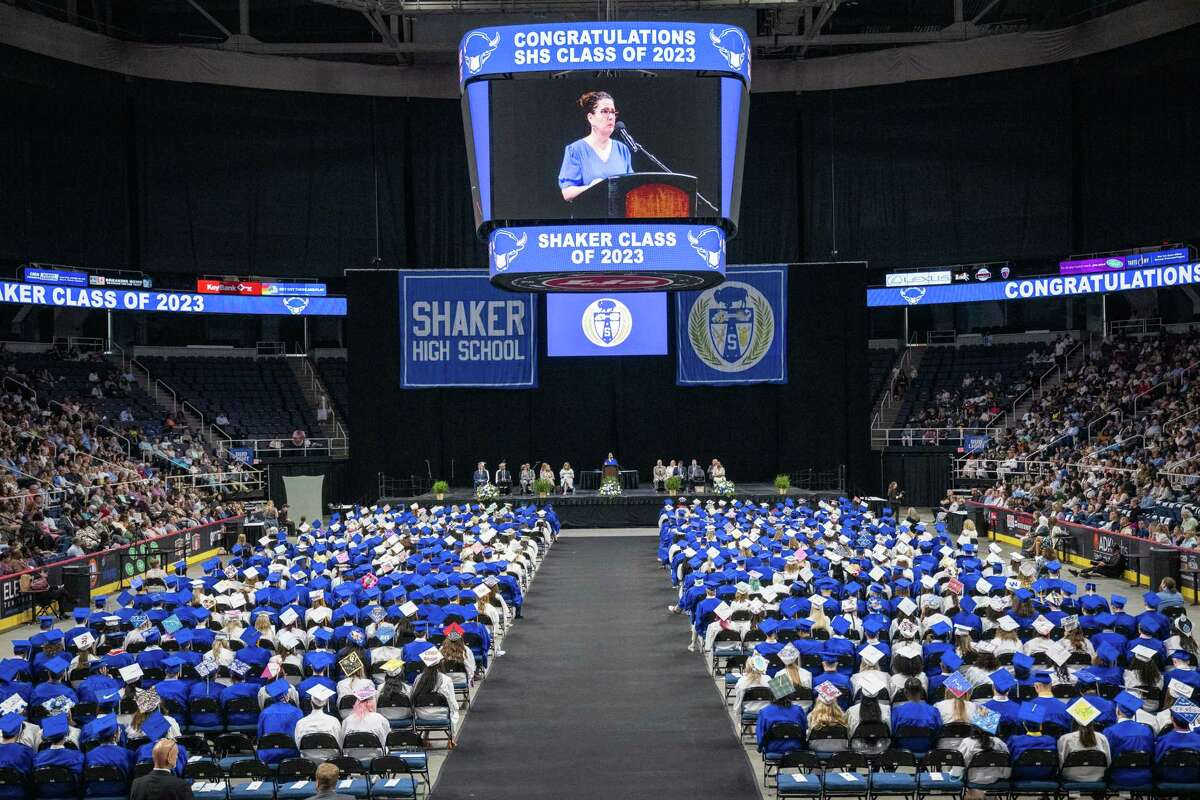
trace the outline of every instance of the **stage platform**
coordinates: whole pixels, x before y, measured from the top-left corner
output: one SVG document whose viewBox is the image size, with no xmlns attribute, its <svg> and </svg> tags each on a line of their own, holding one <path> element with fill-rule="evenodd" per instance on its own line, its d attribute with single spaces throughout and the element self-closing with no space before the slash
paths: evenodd
<svg viewBox="0 0 1200 800">
<path fill-rule="evenodd" d="M 543 501 L 534 496 L 515 494 L 498 497 L 498 502 L 521 504 L 546 502 L 553 506 L 564 528 L 606 528 L 655 527 L 667 494 L 644 488 L 625 491 L 620 497 L 602 497 L 595 491 L 579 491 L 569 496 L 552 495 Z M 709 493 L 676 495 L 692 500 L 734 500 L 775 503 L 782 497 L 772 484 L 739 484 L 735 497 L 729 498 Z M 458 505 L 476 502 L 473 495 L 451 491 L 440 501 L 430 494 L 407 498 L 381 498 L 379 503 L 406 504 L 416 502 L 423 506 L 446 505 Z M 820 492 L 792 489 L 787 496 L 800 499 L 836 496 L 838 492 Z"/>
</svg>

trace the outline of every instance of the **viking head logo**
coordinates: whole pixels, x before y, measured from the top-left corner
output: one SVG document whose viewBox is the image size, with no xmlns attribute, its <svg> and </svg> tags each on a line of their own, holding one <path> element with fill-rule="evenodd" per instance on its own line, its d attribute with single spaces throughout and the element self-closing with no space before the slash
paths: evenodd
<svg viewBox="0 0 1200 800">
<path fill-rule="evenodd" d="M 288 297 L 282 300 L 284 307 L 293 315 L 301 315 L 309 305 L 309 299 L 302 297 Z"/>
<path fill-rule="evenodd" d="M 730 27 L 718 32 L 711 28 L 709 34 L 712 44 L 724 58 L 731 69 L 737 71 L 748 65 L 749 55 L 749 46 L 744 34 L 739 28 Z"/>
<path fill-rule="evenodd" d="M 464 67 L 467 73 L 473 75 L 479 72 L 498 46 L 501 40 L 500 33 L 496 32 L 491 38 L 481 31 L 473 31 L 464 40 L 459 52 L 460 74 Z"/>
<path fill-rule="evenodd" d="M 909 287 L 900 290 L 901 297 L 910 305 L 916 305 L 922 300 L 927 290 L 922 287 Z"/>
<path fill-rule="evenodd" d="M 719 269 L 725 249 L 725 242 L 720 230 L 713 227 L 703 229 L 697 235 L 689 230 L 688 235 L 689 243 L 710 268 Z"/>
<path fill-rule="evenodd" d="M 492 237 L 488 247 L 496 270 L 501 272 L 507 269 L 525 247 L 528 239 L 528 233 L 522 233 L 519 238 L 507 230 L 498 230 Z"/>
</svg>

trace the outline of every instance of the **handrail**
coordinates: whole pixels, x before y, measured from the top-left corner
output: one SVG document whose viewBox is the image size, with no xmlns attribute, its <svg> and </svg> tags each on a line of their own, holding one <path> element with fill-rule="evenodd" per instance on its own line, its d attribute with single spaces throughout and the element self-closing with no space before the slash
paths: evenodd
<svg viewBox="0 0 1200 800">
<path fill-rule="evenodd" d="M 946 445 L 964 442 L 967 436 L 976 435 L 986 435 L 994 439 L 1003 428 L 997 427 L 972 427 L 960 426 L 939 428 L 921 427 L 877 428 L 872 430 L 871 445 L 913 447 Z M 932 433 L 932 441 L 928 440 Z"/>
<path fill-rule="evenodd" d="M 31 393 L 35 401 L 38 397 L 38 392 L 27 384 L 7 374 L 3 376 L 3 381 L 0 385 L 7 386 L 8 383 L 13 383 Z"/>
<path fill-rule="evenodd" d="M 260 471 L 246 466 L 244 473 L 252 477 L 244 479 L 240 477 L 231 477 L 230 473 L 183 473 L 167 475 L 157 475 L 153 477 L 107 483 L 81 483 L 72 485 L 89 492 L 95 489 L 136 486 L 149 484 L 190 483 L 194 487 L 198 481 L 207 478 L 220 478 L 224 480 L 214 485 L 218 487 L 228 484 L 241 483 L 251 485 L 256 484 L 261 488 L 263 481 Z M 0 497 L 0 502 L 24 498 L 26 493 L 16 495 Z M 55 487 L 54 491 L 64 491 Z"/>
<path fill-rule="evenodd" d="M 1160 387 L 1171 383 L 1177 380 L 1182 384 L 1182 378 L 1189 372 L 1200 365 L 1200 361 L 1193 363 L 1177 372 L 1173 372 L 1170 376 L 1162 380 L 1150 387 L 1134 396 L 1133 401 L 1133 416 L 1137 417 L 1138 402 L 1145 396 L 1153 392 Z"/>
<path fill-rule="evenodd" d="M 911 357 L 912 351 L 910 347 L 905 347 L 901 351 L 898 359 L 892 369 L 890 379 L 871 422 L 871 429 L 877 429 L 882 419 L 883 410 L 898 402 L 894 397 L 894 391 L 896 382 L 902 373 L 906 374 Z"/>
<path fill-rule="evenodd" d="M 180 405 L 181 409 L 186 413 L 190 410 L 192 414 L 198 418 L 199 422 L 199 433 L 203 436 L 205 433 L 205 419 L 203 413 L 194 405 L 188 401 L 184 400 Z"/>
<path fill-rule="evenodd" d="M 1200 412 L 1200 406 L 1198 406 L 1180 414 L 1167 421 L 1163 426 L 1163 431 L 1164 435 L 1168 434 L 1173 424 L 1181 420 Z"/>
<path fill-rule="evenodd" d="M 246 447 L 253 450 L 256 458 L 262 453 L 268 454 L 272 457 L 278 457 L 293 452 L 289 446 L 290 438 L 282 437 L 265 438 L 232 439 L 229 443 L 230 448 Z M 302 453 L 325 450 L 332 456 L 348 455 L 349 440 L 347 436 L 338 437 L 328 437 L 306 438 Z M 273 447 L 271 443 L 278 443 L 279 447 Z"/>
<path fill-rule="evenodd" d="M 109 427 L 104 425 L 98 424 L 96 427 L 97 431 L 106 431 L 113 436 L 125 443 L 126 457 L 132 459 L 132 448 L 130 440 L 123 435 Z"/>
<path fill-rule="evenodd" d="M 1093 426 L 1103 420 L 1111 416 L 1116 415 L 1118 419 L 1118 424 L 1120 424 L 1123 420 L 1124 415 L 1122 410 L 1118 408 L 1112 410 L 1089 422 L 1087 429 L 1087 440 L 1090 444 L 1093 438 L 1092 433 Z"/>
</svg>

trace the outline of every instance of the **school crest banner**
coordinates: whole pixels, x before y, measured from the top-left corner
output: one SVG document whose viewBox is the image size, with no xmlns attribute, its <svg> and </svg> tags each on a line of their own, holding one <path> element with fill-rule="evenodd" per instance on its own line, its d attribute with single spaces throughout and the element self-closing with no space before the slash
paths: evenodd
<svg viewBox="0 0 1200 800">
<path fill-rule="evenodd" d="M 787 265 L 730 267 L 727 272 L 727 280 L 719 286 L 700 292 L 684 292 L 676 294 L 677 314 L 677 384 L 713 386 L 787 382 L 786 355 L 786 329 Z"/>
</svg>

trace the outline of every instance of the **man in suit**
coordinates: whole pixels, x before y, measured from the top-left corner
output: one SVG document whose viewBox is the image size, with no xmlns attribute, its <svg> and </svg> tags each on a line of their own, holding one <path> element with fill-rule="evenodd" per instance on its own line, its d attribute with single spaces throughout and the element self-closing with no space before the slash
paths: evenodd
<svg viewBox="0 0 1200 800">
<path fill-rule="evenodd" d="M 706 478 L 704 469 L 698 463 L 696 459 L 692 459 L 691 464 L 688 469 L 688 483 L 691 491 L 697 491 L 697 487 L 702 491 L 705 485 Z"/>
<path fill-rule="evenodd" d="M 130 800 L 193 800 L 193 794 L 190 785 L 184 780 L 175 775 L 176 762 L 179 756 L 178 744 L 171 739 L 160 739 L 154 746 L 152 753 L 153 768 L 151 772 L 133 781 L 130 791 Z"/>
<path fill-rule="evenodd" d="M 315 778 L 317 793 L 311 796 L 306 800 L 353 800 L 353 796 L 335 793 L 335 790 L 340 773 L 338 767 L 331 763 L 325 763 L 316 768 Z"/>
<path fill-rule="evenodd" d="M 473 484 L 476 491 L 482 486 L 488 484 L 490 476 L 486 466 L 486 462 L 480 462 L 477 463 L 477 468 L 473 475 Z"/>
<path fill-rule="evenodd" d="M 501 494 L 507 494 L 511 493 L 512 479 L 511 473 L 505 461 L 501 461 L 495 474 L 495 483 Z"/>
</svg>

